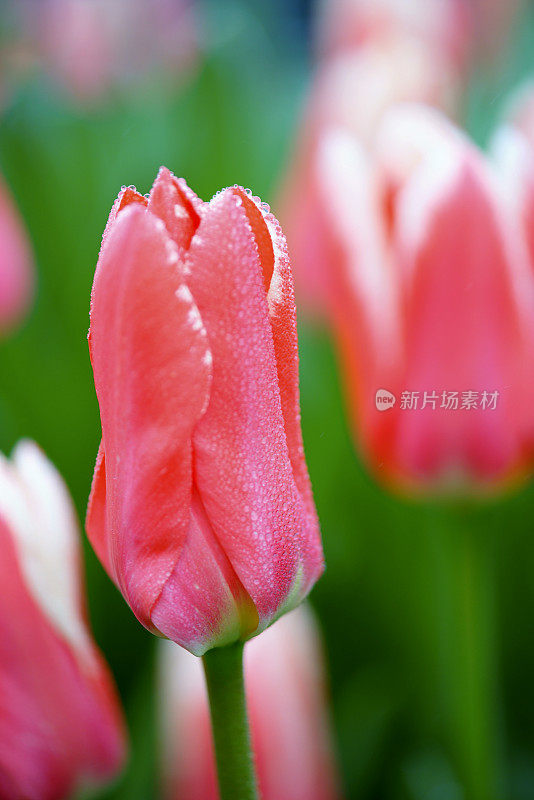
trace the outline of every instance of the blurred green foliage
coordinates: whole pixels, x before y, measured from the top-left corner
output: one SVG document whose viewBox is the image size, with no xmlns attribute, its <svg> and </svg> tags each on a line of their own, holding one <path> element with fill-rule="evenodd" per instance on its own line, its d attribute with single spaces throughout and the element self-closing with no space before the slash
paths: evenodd
<svg viewBox="0 0 534 800">
<path fill-rule="evenodd" d="M 300 333 L 302 409 L 305 445 L 324 537 L 328 571 L 312 594 L 325 636 L 337 746 L 347 795 L 354 800 L 470 800 L 488 787 L 486 799 L 530 800 L 534 795 L 534 550 L 532 542 L 533 489 L 529 486 L 511 498 L 462 512 L 392 498 L 375 485 L 356 456 L 347 423 L 333 348 L 327 333 L 303 322 Z M 112 97 L 90 109 L 74 104 L 43 76 L 36 76 L 17 91 L 4 111 L 0 131 L 0 163 L 29 229 L 38 264 L 39 284 L 35 308 L 23 328 L 0 346 L 0 448 L 8 452 L 20 436 L 34 437 L 65 476 L 83 520 L 99 438 L 99 421 L 86 342 L 90 288 L 102 233 L 111 204 L 123 183 L 147 192 L 161 163 L 183 176 L 205 200 L 224 184 L 241 183 L 272 203 L 290 146 L 307 80 L 305 44 L 280 25 L 268 4 L 215 3 L 205 8 L 207 51 L 192 81 L 173 92 L 153 84 Z M 153 638 L 139 625 L 103 571 L 84 538 L 90 615 L 96 638 L 109 660 L 125 705 L 131 733 L 131 758 L 122 779 L 101 797 L 115 800 L 145 800 L 157 796 L 157 737 Z M 485 142 L 511 87 L 528 72 L 534 38 L 532 14 L 519 26 L 516 46 L 502 67 L 475 77 L 465 110 L 469 130 Z"/>
</svg>

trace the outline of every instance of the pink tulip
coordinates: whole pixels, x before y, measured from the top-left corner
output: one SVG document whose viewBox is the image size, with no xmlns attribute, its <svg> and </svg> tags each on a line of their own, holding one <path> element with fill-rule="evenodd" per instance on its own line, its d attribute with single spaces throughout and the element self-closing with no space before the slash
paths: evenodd
<svg viewBox="0 0 534 800">
<path fill-rule="evenodd" d="M 205 204 L 181 181 L 162 168 L 147 199 L 129 188 L 120 193 L 108 222 L 94 279 L 91 309 L 90 348 L 103 432 L 88 510 L 87 530 L 96 552 L 139 620 L 151 631 L 160 633 L 199 655 L 211 647 L 231 643 L 256 634 L 303 599 L 323 569 L 319 529 L 303 453 L 300 427 L 296 319 L 290 265 L 281 228 L 265 207 L 237 186 L 222 191 Z"/>
<path fill-rule="evenodd" d="M 14 450 L 12 461 L 0 456 L 0 581 L 2 588 L 0 607 L 0 798 L 6 800 L 62 800 L 79 788 L 111 780 L 121 765 L 124 755 L 124 730 L 116 693 L 107 668 L 92 639 L 87 625 L 82 583 L 79 535 L 75 513 L 63 481 L 36 445 L 24 440 Z"/>
<path fill-rule="evenodd" d="M 444 56 L 464 74 L 478 57 L 495 58 L 509 39 L 511 31 L 523 4 L 520 0 L 324 0 L 319 7 L 317 31 L 319 51 L 322 55 L 331 56 L 342 51 L 353 50 L 371 41 L 375 41 L 396 31 L 408 36 L 414 36 L 427 43 L 431 50 Z"/>
<path fill-rule="evenodd" d="M 324 0 L 319 7 L 317 34 L 321 55 L 329 57 L 344 51 L 352 51 L 373 41 L 387 40 L 392 35 L 400 35 L 424 41 L 435 54 L 441 53 L 451 63 L 464 67 L 467 59 L 470 34 L 472 30 L 472 11 L 465 0 L 381 0 Z"/>
<path fill-rule="evenodd" d="M 463 0 L 338 0 L 325 0 L 318 27 L 322 47 L 304 119 L 304 140 L 314 140 L 326 126 L 343 126 L 367 141 L 372 141 L 383 113 L 396 102 L 425 102 L 453 113 L 457 110 L 466 70 L 469 21 Z M 303 141 L 299 141 L 298 151 L 302 152 Z"/>
<path fill-rule="evenodd" d="M 18 323 L 27 311 L 32 298 L 34 278 L 33 267 L 33 261 L 27 236 L 22 222 L 10 196 L 8 189 L 0 178 L 0 336 Z"/>
<path fill-rule="evenodd" d="M 315 187 L 313 219 L 322 218 L 324 239 L 317 251 L 334 255 L 309 267 L 322 272 L 330 317 L 338 337 L 355 429 L 369 464 L 382 479 L 410 490 L 445 492 L 486 491 L 511 482 L 531 469 L 534 442 L 532 409 L 533 391 L 531 362 L 534 351 L 534 283 L 525 238 L 497 173 L 469 141 L 437 112 L 419 106 L 391 109 L 381 126 L 372 158 L 355 138 L 343 130 L 325 131 L 312 167 Z M 311 252 L 298 249 L 298 241 L 292 256 L 304 271 Z"/>
<path fill-rule="evenodd" d="M 340 796 L 332 751 L 326 708 L 321 646 L 313 617 L 307 608 L 301 607 L 276 623 L 268 632 L 247 644 L 245 650 L 245 679 L 255 757 L 262 800 L 337 800 Z M 165 797 L 171 800 L 219 800 L 210 727 L 210 719 L 201 661 L 169 642 L 161 642 L 161 693 L 165 748 L 163 765 Z"/>
</svg>

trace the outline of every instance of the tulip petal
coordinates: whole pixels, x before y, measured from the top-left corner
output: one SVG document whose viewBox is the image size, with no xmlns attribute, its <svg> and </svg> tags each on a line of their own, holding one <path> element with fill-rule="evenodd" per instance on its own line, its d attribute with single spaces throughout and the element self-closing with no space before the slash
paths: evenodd
<svg viewBox="0 0 534 800">
<path fill-rule="evenodd" d="M 82 782 L 111 778 L 124 756 L 123 730 L 116 698 L 106 669 L 96 649 L 92 647 L 90 658 L 79 659 L 28 590 L 10 528 L 0 516 L 0 578 L 3 596 L 0 612 L 0 796 L 6 800 L 53 800 L 71 795 Z"/>
<path fill-rule="evenodd" d="M 306 503 L 311 517 L 316 515 L 307 467 L 305 462 L 300 418 L 299 365 L 296 308 L 292 274 L 286 240 L 277 219 L 263 208 L 256 199 L 249 197 L 243 189 L 237 188 L 237 192 L 241 199 L 258 248 L 263 270 L 278 376 L 282 411 L 289 454 L 297 487 Z"/>
<path fill-rule="evenodd" d="M 317 521 L 297 488 L 289 451 L 281 402 L 278 368 L 265 285 L 270 266 L 261 260 L 270 251 L 264 240 L 257 242 L 241 196 L 231 188 L 218 194 L 206 209 L 187 256 L 188 281 L 207 331 L 213 356 L 213 380 L 209 406 L 194 432 L 195 464 L 195 481 L 212 527 L 242 584 L 256 605 L 260 620 L 259 631 L 280 613 L 300 601 L 323 568 Z"/>
<path fill-rule="evenodd" d="M 151 613 L 152 623 L 160 633 L 184 647 L 197 656 L 201 656 L 211 647 L 227 645 L 251 635 L 258 627 L 258 613 L 250 597 L 240 582 L 230 562 L 212 529 L 197 492 L 194 492 L 192 499 L 192 513 L 185 546 Z"/>
<path fill-rule="evenodd" d="M 329 129 L 322 134 L 315 166 L 323 213 L 332 240 L 335 257 L 330 263 L 330 305 L 348 386 L 349 404 L 354 426 L 366 452 L 377 453 L 379 461 L 390 438 L 388 428 L 392 415 L 377 417 L 375 399 L 378 388 L 393 387 L 403 354 L 402 324 L 399 303 L 399 280 L 389 256 L 387 245 L 387 224 L 383 216 L 384 205 L 379 178 L 361 142 L 342 129 Z"/>
<path fill-rule="evenodd" d="M 339 249 L 338 268 L 333 271 L 331 282 L 335 284 L 333 306 L 346 334 L 361 351 L 360 363 L 365 363 L 366 378 L 378 370 L 389 371 L 400 358 L 401 343 L 398 301 L 398 278 L 393 269 L 386 250 L 386 231 L 382 215 L 382 201 L 377 177 L 370 164 L 361 142 L 340 129 L 331 129 L 323 135 L 318 151 L 317 170 L 324 211 Z"/>
<path fill-rule="evenodd" d="M 97 556 L 110 576 L 114 576 L 107 539 L 106 512 L 106 484 L 105 455 L 103 441 L 100 441 L 91 488 L 86 518 L 86 528 L 90 534 L 91 543 Z"/>
<path fill-rule="evenodd" d="M 132 186 L 122 188 L 113 205 L 108 218 L 102 239 L 102 245 L 101 250 L 116 220 L 117 216 L 121 210 L 134 203 L 138 203 L 142 206 L 146 207 L 148 203 L 147 199 Z"/>
<path fill-rule="evenodd" d="M 191 434 L 195 425 L 203 413 L 208 400 L 211 368 L 211 356 L 201 318 L 183 279 L 177 249 L 160 220 L 136 203 L 120 212 L 103 245 L 94 280 L 91 311 L 90 350 L 101 415 L 105 458 L 106 496 L 105 535 L 102 530 L 102 475 L 97 475 L 88 515 L 88 534 L 101 550 L 104 535 L 108 545 L 108 562 L 113 577 L 141 622 L 152 630 L 150 614 L 185 545 L 189 523 L 192 482 Z M 103 458 L 97 472 L 105 472 Z"/>
<path fill-rule="evenodd" d="M 148 209 L 163 221 L 171 237 L 182 252 L 188 248 L 193 235 L 198 226 L 200 219 L 198 211 L 199 205 L 193 201 L 191 190 L 185 189 L 170 171 L 166 167 L 161 167 L 151 190 L 148 203 Z"/>
<path fill-rule="evenodd" d="M 29 589 L 38 603 L 53 625 L 82 657 L 86 657 L 91 649 L 90 639 L 85 624 L 85 609 L 82 601 L 78 522 L 74 508 L 66 487 L 60 475 L 35 443 L 23 439 L 16 445 L 11 461 L 0 454 L 0 513 L 11 526 L 22 570 Z M 36 535 L 36 519 L 39 526 L 39 535 Z M 58 571 L 58 563 L 64 568 Z"/>
</svg>

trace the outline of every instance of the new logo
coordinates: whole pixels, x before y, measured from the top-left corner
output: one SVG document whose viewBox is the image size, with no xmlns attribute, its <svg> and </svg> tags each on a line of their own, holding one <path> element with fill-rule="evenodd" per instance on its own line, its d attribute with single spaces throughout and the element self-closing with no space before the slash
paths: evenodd
<svg viewBox="0 0 534 800">
<path fill-rule="evenodd" d="M 375 402 L 377 410 L 382 411 L 388 410 L 393 407 L 396 401 L 396 398 L 394 394 L 384 389 L 380 389 L 376 391 L 375 398 Z"/>
</svg>

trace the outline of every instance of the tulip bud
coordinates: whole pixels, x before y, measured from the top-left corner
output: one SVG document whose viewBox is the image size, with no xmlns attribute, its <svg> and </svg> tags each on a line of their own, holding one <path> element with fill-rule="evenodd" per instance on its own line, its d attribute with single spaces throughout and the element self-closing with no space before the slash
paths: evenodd
<svg viewBox="0 0 534 800">
<path fill-rule="evenodd" d="M 321 648 L 315 621 L 309 609 L 301 607 L 279 621 L 263 635 L 247 644 L 245 650 L 245 680 L 253 743 L 261 796 L 265 800 L 335 800 L 340 797 L 327 718 Z M 164 789 L 167 800 L 193 797 L 197 800 L 218 800 L 218 795 L 208 704 L 201 661 L 169 642 L 162 642 L 160 653 L 160 695 L 162 704 Z"/>
<path fill-rule="evenodd" d="M 81 577 L 80 552 L 76 516 L 65 486 L 58 474 L 35 444 L 23 440 L 16 447 L 11 461 L 0 455 L 0 579 L 2 586 L 0 609 L 0 795 L 3 800 L 63 800 L 81 788 L 108 781 L 116 774 L 123 761 L 125 748 L 123 722 L 115 690 L 107 668 L 91 637 L 87 624 Z"/>
<path fill-rule="evenodd" d="M 90 350 L 102 425 L 102 442 L 97 461 L 87 517 L 87 530 L 96 552 L 138 618 L 150 631 L 164 635 L 200 656 L 210 647 L 232 643 L 258 633 L 305 597 L 323 569 L 319 529 L 304 458 L 300 428 L 296 320 L 290 264 L 280 226 L 264 206 L 238 187 L 224 190 L 204 204 L 187 187 L 162 168 L 147 199 L 128 188 L 120 194 L 108 222 L 94 280 L 91 305 Z"/>
<path fill-rule="evenodd" d="M 32 298 L 34 277 L 33 272 L 33 263 L 28 240 L 21 220 L 5 185 L 0 178 L 0 336 L 18 323 L 27 310 Z"/>
<path fill-rule="evenodd" d="M 325 131 L 314 167 L 318 190 L 316 195 L 330 250 L 339 256 L 328 264 L 329 310 L 340 343 L 350 406 L 359 441 L 370 465 L 386 482 L 411 490 L 454 493 L 489 491 L 509 483 L 529 471 L 533 454 L 530 363 L 534 346 L 534 287 L 528 253 L 518 220 L 491 166 L 463 135 L 434 110 L 410 106 L 390 110 L 379 129 L 375 150 L 370 159 L 358 141 L 345 131 Z"/>
</svg>

